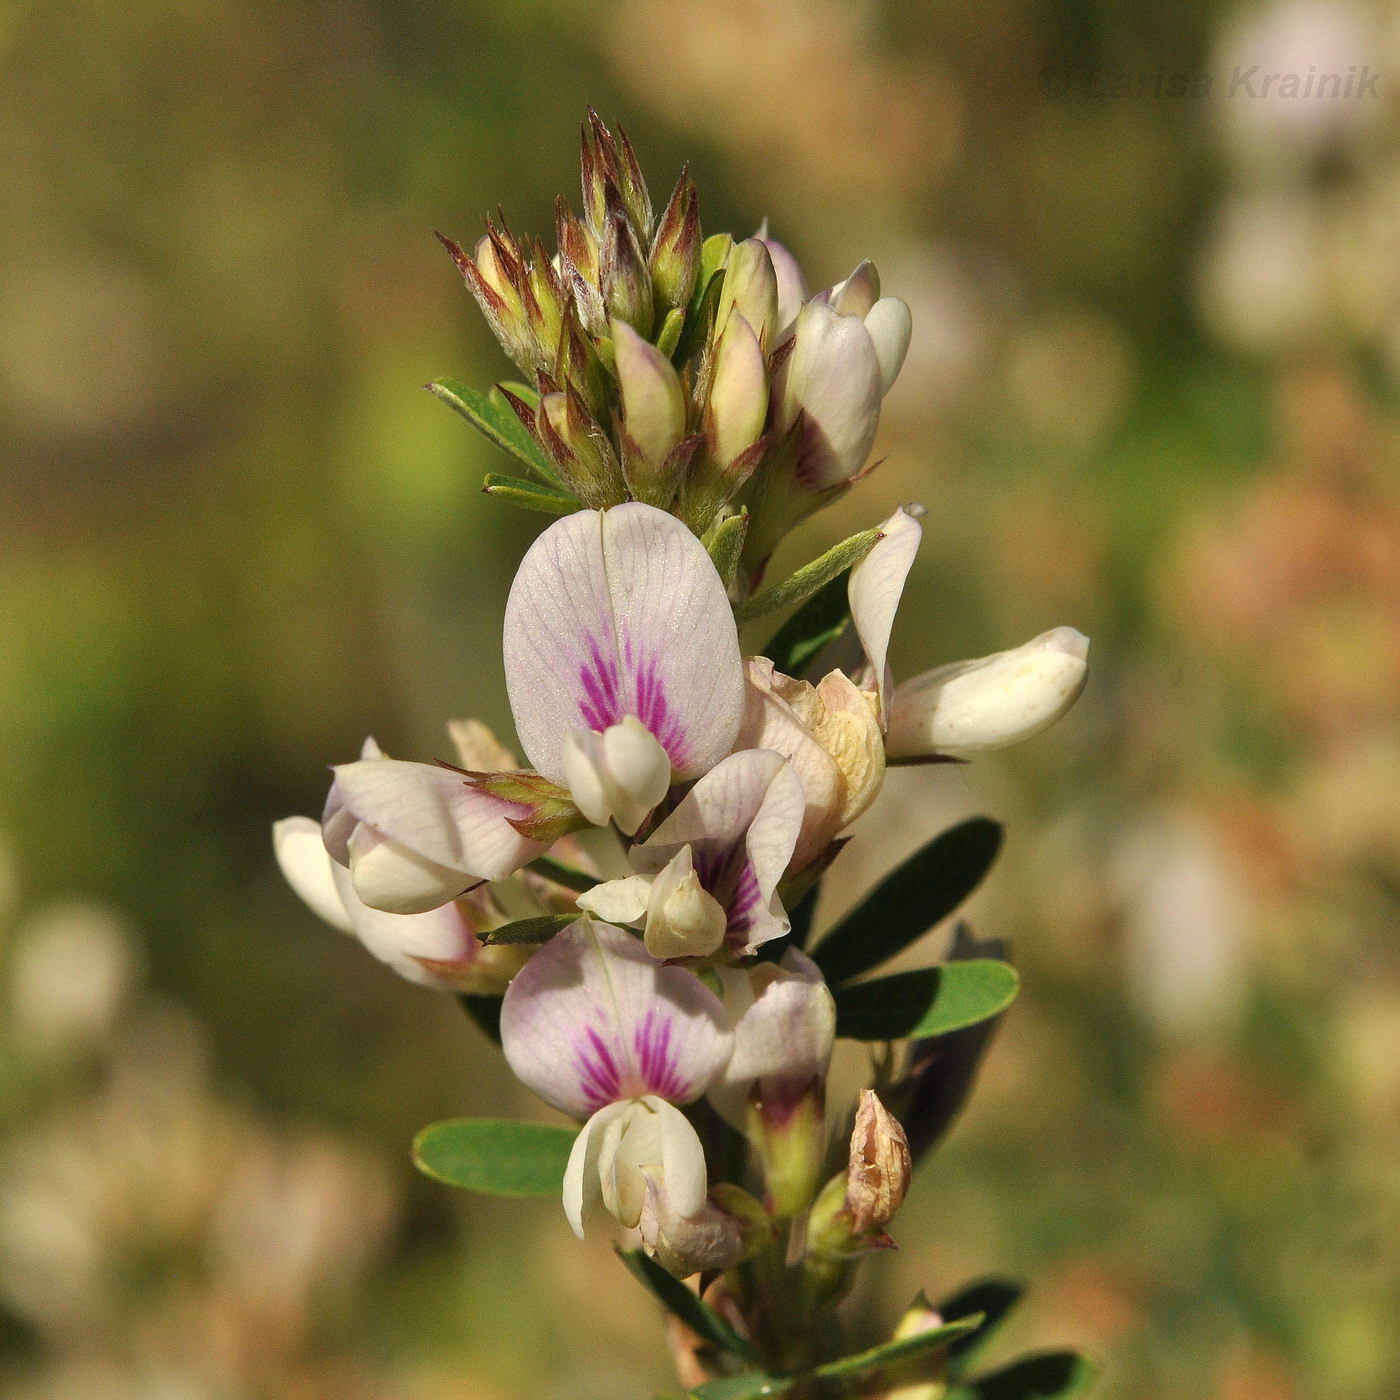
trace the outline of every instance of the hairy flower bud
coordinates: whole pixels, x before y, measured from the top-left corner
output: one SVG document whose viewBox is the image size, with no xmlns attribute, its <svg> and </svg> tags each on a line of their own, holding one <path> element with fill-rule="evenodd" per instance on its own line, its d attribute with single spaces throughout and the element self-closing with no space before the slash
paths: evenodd
<svg viewBox="0 0 1400 1400">
<path fill-rule="evenodd" d="M 903 1201 L 912 1175 L 912 1164 L 908 1141 L 902 1126 L 886 1109 L 873 1091 L 867 1088 L 861 1094 L 850 1143 L 845 1207 L 849 1213 L 853 1232 L 861 1237 L 884 1228 L 894 1217 Z"/>
<path fill-rule="evenodd" d="M 478 241 L 473 255 L 469 255 L 454 241 L 439 233 L 437 237 L 448 251 L 501 346 L 514 363 L 528 372 L 535 368 L 537 357 L 536 341 L 526 311 L 524 289 L 525 269 L 501 234 L 493 228 Z"/>
<path fill-rule="evenodd" d="M 700 231 L 697 192 L 687 173 L 683 171 L 659 224 L 649 258 L 656 306 L 663 312 L 675 308 L 684 309 L 688 304 L 694 289 L 700 261 Z"/>
<path fill-rule="evenodd" d="M 1083 689 L 1087 676 L 1088 639 L 1072 628 L 1059 626 L 1020 647 L 975 660 L 946 665 L 900 684 L 892 699 L 887 749 L 890 758 L 907 760 L 939 756 L 965 758 L 1011 745 L 1040 733 L 1067 712 Z"/>
<path fill-rule="evenodd" d="M 650 333 L 653 320 L 653 299 L 651 274 L 634 228 L 622 211 L 618 208 L 608 218 L 602 234 L 601 281 L 604 306 L 608 314 L 630 324 L 645 336 Z"/>
<path fill-rule="evenodd" d="M 564 390 L 549 392 L 542 396 L 535 415 L 538 436 L 566 484 L 584 504 L 598 509 L 626 500 L 626 489 L 612 444 L 598 425 L 575 387 L 571 383 Z"/>
<path fill-rule="evenodd" d="M 755 237 L 735 244 L 729 252 L 725 265 L 725 275 L 717 309 L 715 325 L 722 332 L 732 310 L 737 310 L 745 319 L 765 350 L 770 346 L 778 318 L 778 282 L 772 259 L 767 246 Z"/>
<path fill-rule="evenodd" d="M 680 379 L 670 361 L 623 320 L 613 320 L 610 325 L 616 352 L 616 371 L 622 398 L 622 437 L 624 453 L 624 473 L 634 498 L 663 508 L 669 504 L 675 489 L 674 471 L 668 470 L 668 459 L 685 434 L 686 402 Z"/>
<path fill-rule="evenodd" d="M 767 413 L 769 392 L 765 359 L 757 336 L 744 315 L 736 310 L 728 318 L 714 351 L 714 365 L 705 417 L 705 432 L 710 455 L 718 466 L 725 467 L 762 436 Z"/>
<path fill-rule="evenodd" d="M 666 795 L 671 781 L 671 764 L 665 749 L 637 718 L 630 715 L 601 733 L 580 729 L 567 740 L 561 757 L 564 773 L 575 804 L 590 821 L 601 827 L 614 820 L 622 831 L 632 836 Z"/>
</svg>

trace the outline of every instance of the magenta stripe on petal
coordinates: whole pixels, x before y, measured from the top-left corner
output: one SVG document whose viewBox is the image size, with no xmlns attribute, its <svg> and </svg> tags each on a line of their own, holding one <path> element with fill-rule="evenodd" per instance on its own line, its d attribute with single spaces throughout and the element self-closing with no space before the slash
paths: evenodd
<svg viewBox="0 0 1400 1400">
<path fill-rule="evenodd" d="M 586 1048 L 581 1048 L 578 1054 L 578 1066 L 582 1088 L 594 1110 L 622 1098 L 621 1077 L 609 1046 L 595 1028 L 587 1027 L 585 1032 L 588 1044 Z"/>
</svg>

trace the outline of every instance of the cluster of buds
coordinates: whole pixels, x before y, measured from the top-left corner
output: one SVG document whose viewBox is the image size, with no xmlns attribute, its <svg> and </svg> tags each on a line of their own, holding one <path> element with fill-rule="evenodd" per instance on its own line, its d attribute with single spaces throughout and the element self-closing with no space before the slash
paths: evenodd
<svg viewBox="0 0 1400 1400">
<path fill-rule="evenodd" d="M 795 524 L 845 489 L 864 470 L 878 425 L 881 401 L 900 371 L 909 343 L 912 320 L 903 301 L 882 296 L 874 265 L 863 261 L 844 282 L 811 296 L 798 262 L 764 230 L 749 239 L 701 235 L 696 187 L 683 171 L 659 219 L 630 142 L 591 113 L 582 135 L 582 215 L 561 198 L 557 206 L 557 252 L 551 257 L 538 239 L 517 239 L 499 215 L 470 252 L 442 238 L 502 347 L 529 382 L 501 385 L 501 395 L 534 441 L 555 484 L 581 505 L 601 510 L 632 499 L 673 513 L 704 538 L 736 516 L 747 534 L 739 591 L 756 581 L 778 541 Z"/>
</svg>

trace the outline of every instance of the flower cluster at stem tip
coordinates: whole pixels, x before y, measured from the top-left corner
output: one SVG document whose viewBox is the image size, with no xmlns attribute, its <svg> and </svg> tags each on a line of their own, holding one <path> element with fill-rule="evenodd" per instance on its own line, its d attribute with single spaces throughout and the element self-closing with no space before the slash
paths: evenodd
<svg viewBox="0 0 1400 1400">
<path fill-rule="evenodd" d="M 672 1274 L 729 1268 L 759 1250 L 773 1223 L 804 1218 L 810 1257 L 833 1266 L 879 1244 L 907 1185 L 910 1155 L 900 1124 L 868 1090 L 856 1115 L 849 1162 L 828 1182 L 826 1081 L 837 1026 L 833 998 L 819 967 L 791 938 L 792 914 L 879 792 L 889 763 L 965 761 L 1038 734 L 1070 708 L 1085 682 L 1087 639 L 1060 626 L 1018 647 L 897 682 L 886 659 L 897 607 L 921 541 L 923 508 L 907 504 L 783 582 L 764 581 L 775 546 L 794 526 L 847 491 L 866 471 L 884 397 L 899 374 L 911 336 L 911 314 L 864 261 L 842 282 L 813 294 L 793 254 L 767 234 L 702 236 L 696 190 L 685 172 L 658 216 L 630 144 L 591 114 L 584 129 L 582 213 L 558 201 L 556 253 L 492 220 L 472 251 L 443 240 L 503 349 L 524 377 L 483 395 L 443 393 L 536 475 L 496 493 L 557 515 L 525 555 L 509 592 L 503 631 L 505 677 L 524 764 L 476 720 L 451 724 L 452 764 L 390 758 L 370 739 L 357 759 L 337 766 L 321 821 L 296 816 L 276 824 L 276 853 L 288 881 L 311 908 L 411 981 L 436 989 L 500 999 L 500 1039 L 511 1070 L 543 1100 L 581 1124 L 563 1181 L 564 1212 L 578 1235 L 600 1205 Z M 738 623 L 836 589 L 860 647 L 860 661 L 820 673 L 820 651 L 744 656 Z M 757 1197 L 722 1175 L 695 1126 L 701 1112 L 746 1139 L 761 1168 Z"/>
</svg>

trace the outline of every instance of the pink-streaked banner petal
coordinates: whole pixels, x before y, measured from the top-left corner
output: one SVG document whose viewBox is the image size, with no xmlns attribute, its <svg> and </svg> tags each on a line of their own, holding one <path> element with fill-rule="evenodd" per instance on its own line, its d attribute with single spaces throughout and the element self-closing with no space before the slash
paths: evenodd
<svg viewBox="0 0 1400 1400">
<path fill-rule="evenodd" d="M 547 528 L 527 553 L 513 584 L 506 609 L 504 647 L 507 686 L 521 744 L 537 770 L 555 782 L 565 782 L 562 757 L 566 737 L 580 728 L 602 732 L 632 714 L 662 743 L 679 778 L 694 777 L 710 768 L 732 748 L 742 712 L 743 680 L 736 628 L 724 587 L 703 545 L 678 519 L 653 507 L 632 501 L 605 511 L 578 511 Z"/>
<path fill-rule="evenodd" d="M 585 1118 L 607 1104 L 651 1094 L 675 1103 L 689 1102 L 701 1094 L 729 1056 L 730 1039 L 720 1001 L 688 969 L 658 965 L 638 939 L 611 925 L 584 919 L 550 939 L 514 979 L 503 1001 L 501 1028 L 504 1053 L 517 1077 L 546 1101 L 578 1118 Z"/>
<path fill-rule="evenodd" d="M 922 507 L 900 508 L 881 526 L 882 537 L 850 574 L 848 596 L 852 619 L 866 656 L 875 674 L 879 695 L 882 727 L 887 724 L 891 680 L 888 664 L 888 648 L 894 620 L 906 581 L 921 541 L 922 529 L 916 516 L 922 513 Z"/>
</svg>

